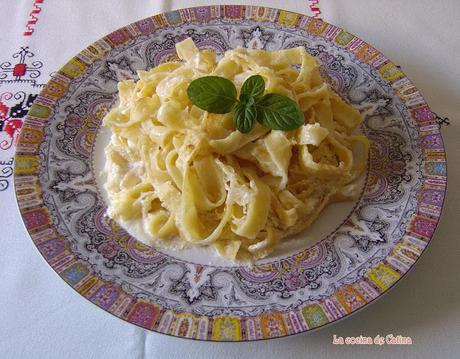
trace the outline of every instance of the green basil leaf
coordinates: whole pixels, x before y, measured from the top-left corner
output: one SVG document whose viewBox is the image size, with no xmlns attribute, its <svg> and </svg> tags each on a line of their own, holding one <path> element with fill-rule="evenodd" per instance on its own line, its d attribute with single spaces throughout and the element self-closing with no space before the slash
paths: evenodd
<svg viewBox="0 0 460 359">
<path fill-rule="evenodd" d="M 257 121 L 266 127 L 275 130 L 281 130 L 286 131 L 293 130 L 304 124 L 304 115 L 297 103 L 288 97 L 282 95 L 270 93 L 266 95 L 256 103 L 257 113 Z"/>
<path fill-rule="evenodd" d="M 256 112 L 256 108 L 253 106 L 249 106 L 238 102 L 235 106 L 233 113 L 233 120 L 235 128 L 239 131 L 243 133 L 247 133 L 251 131 L 254 127 L 256 122 L 257 113 Z"/>
<path fill-rule="evenodd" d="M 193 104 L 202 109 L 212 113 L 222 114 L 230 112 L 235 102 L 237 102 L 237 91 L 233 83 L 229 80 L 222 77 L 214 76 L 208 76 L 199 78 L 191 82 L 187 89 L 187 93 L 190 100 Z"/>
<path fill-rule="evenodd" d="M 264 94 L 265 88 L 265 82 L 262 76 L 258 75 L 253 75 L 246 79 L 241 88 L 240 94 L 240 98 L 242 101 L 242 95 L 248 96 L 249 97 L 253 97 L 257 98 L 262 96 Z"/>
</svg>

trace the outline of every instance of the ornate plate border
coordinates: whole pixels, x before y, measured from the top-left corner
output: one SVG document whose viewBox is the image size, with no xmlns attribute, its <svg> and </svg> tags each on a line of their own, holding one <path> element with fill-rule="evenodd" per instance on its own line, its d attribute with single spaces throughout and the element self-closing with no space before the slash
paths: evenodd
<svg viewBox="0 0 460 359">
<path fill-rule="evenodd" d="M 303 15 L 273 8 L 238 5 L 221 5 L 183 9 L 149 17 L 115 31 L 86 48 L 73 58 L 56 73 L 40 94 L 31 108 L 22 130 L 16 152 L 15 171 L 15 184 L 17 200 L 23 220 L 33 241 L 49 265 L 76 291 L 104 310 L 122 319 L 147 329 L 166 334 L 201 340 L 224 341 L 247 341 L 281 337 L 310 331 L 343 318 L 372 302 L 392 287 L 411 269 L 430 241 L 438 223 L 442 208 L 442 202 L 435 206 L 423 196 L 424 190 L 434 189 L 444 196 L 447 184 L 446 158 L 439 128 L 431 111 L 422 96 L 400 69 L 377 50 L 357 37 L 331 24 Z M 65 93 L 70 83 L 84 72 L 89 65 L 100 59 L 109 51 L 120 46 L 136 36 L 154 33 L 158 29 L 212 19 L 248 19 L 258 21 L 271 21 L 285 27 L 302 29 L 313 35 L 330 41 L 352 53 L 362 61 L 374 67 L 385 81 L 390 84 L 409 110 L 420 134 L 419 141 L 423 156 L 424 168 L 422 188 L 419 193 L 417 208 L 412 217 L 406 233 L 385 259 L 374 266 L 357 282 L 337 289 L 329 298 L 285 312 L 268 312 L 252 317 L 225 315 L 207 317 L 184 312 L 176 313 L 143 299 L 136 298 L 109 282 L 102 279 L 83 261 L 75 257 L 65 240 L 54 229 L 47 209 L 43 204 L 38 175 L 40 166 L 39 148 L 47 121 L 52 117 L 54 106 Z M 404 273 L 392 265 L 392 258 L 396 259 L 405 249 L 413 253 L 410 268 Z M 441 145 L 436 148 L 428 144 L 435 136 Z M 337 311 L 337 305 L 344 310 Z"/>
</svg>

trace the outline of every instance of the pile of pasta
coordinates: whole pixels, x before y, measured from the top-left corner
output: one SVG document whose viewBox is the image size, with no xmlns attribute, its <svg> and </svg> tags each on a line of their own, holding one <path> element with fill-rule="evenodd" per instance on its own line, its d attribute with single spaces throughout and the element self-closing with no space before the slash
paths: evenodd
<svg viewBox="0 0 460 359">
<path fill-rule="evenodd" d="M 149 238 L 148 245 L 165 244 L 179 241 L 191 246 L 214 246 L 221 255 L 232 260 L 258 259 L 268 256 L 283 239 L 310 226 L 327 204 L 335 201 L 355 199 L 360 189 L 356 182 L 367 166 L 368 139 L 355 131 L 362 121 L 361 114 L 341 99 L 321 77 L 318 62 L 301 47 L 276 51 L 237 49 L 227 51 L 219 61 L 211 50 L 199 51 L 190 38 L 176 45 L 177 54 L 181 61 L 164 63 L 150 70 L 138 72 L 139 81 L 126 80 L 119 83 L 119 103 L 104 117 L 104 124 L 112 130 L 111 139 L 105 150 L 107 181 L 105 185 L 109 200 L 109 216 L 126 226 L 137 221 Z M 193 106 L 187 95 L 187 88 L 192 80 L 209 75 L 221 76 L 231 80 L 239 90 L 245 79 L 254 74 L 262 75 L 266 84 L 266 93 L 279 93 L 297 101 L 304 114 L 305 124 L 299 128 L 289 132 L 271 130 L 258 124 L 250 133 L 242 134 L 233 127 L 232 114 L 213 114 Z"/>
</svg>

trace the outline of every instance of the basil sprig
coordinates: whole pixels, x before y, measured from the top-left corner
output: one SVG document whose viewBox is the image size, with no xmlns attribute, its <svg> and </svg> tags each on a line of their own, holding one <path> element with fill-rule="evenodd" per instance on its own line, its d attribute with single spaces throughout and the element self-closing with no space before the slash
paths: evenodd
<svg viewBox="0 0 460 359">
<path fill-rule="evenodd" d="M 222 114 L 232 112 L 234 125 L 236 129 L 243 133 L 247 133 L 251 131 L 257 122 L 270 129 L 288 131 L 293 130 L 301 126 L 304 122 L 304 117 L 302 112 L 297 103 L 288 97 L 282 95 L 271 93 L 264 95 L 265 87 L 265 82 L 261 75 L 254 75 L 245 80 L 241 88 L 239 99 L 237 99 L 237 91 L 235 86 L 230 80 L 217 76 L 208 76 L 197 79 L 191 82 L 187 90 L 188 97 L 195 106 L 212 113 Z"/>
</svg>

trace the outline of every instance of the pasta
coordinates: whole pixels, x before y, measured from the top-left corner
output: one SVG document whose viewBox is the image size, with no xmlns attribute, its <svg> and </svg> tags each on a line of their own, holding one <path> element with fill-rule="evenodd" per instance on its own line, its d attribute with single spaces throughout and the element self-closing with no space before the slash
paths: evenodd
<svg viewBox="0 0 460 359">
<path fill-rule="evenodd" d="M 278 243 L 309 226 L 328 203 L 356 198 L 359 190 L 356 180 L 364 171 L 367 163 L 368 139 L 355 131 L 362 121 L 361 114 L 341 99 L 320 76 L 318 62 L 301 47 L 278 51 L 250 50 L 239 48 L 226 52 L 218 62 L 213 52 L 208 50 L 199 51 L 190 38 L 176 45 L 177 53 L 181 61 L 162 64 L 148 71 L 138 71 L 138 82 L 129 80 L 118 83 L 119 103 L 104 117 L 104 124 L 112 130 L 111 139 L 105 150 L 107 181 L 105 185 L 109 200 L 109 216 L 121 222 L 139 221 L 150 238 L 149 245 L 164 244 L 175 241 L 198 246 L 214 246 L 220 254 L 232 260 L 264 258 L 272 252 Z M 187 88 L 191 81 L 210 74 L 227 78 L 239 89 L 246 78 L 255 74 L 262 75 L 266 84 L 266 91 L 288 96 L 297 102 L 304 114 L 305 124 L 293 131 L 274 131 L 257 124 L 251 132 L 244 134 L 234 129 L 231 114 L 215 114 L 204 111 L 193 105 L 187 97 Z"/>
</svg>

